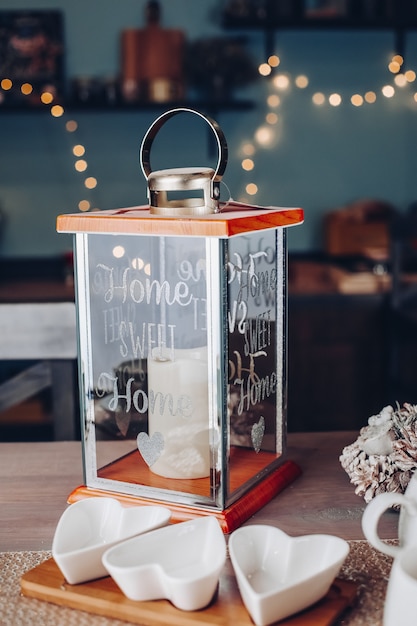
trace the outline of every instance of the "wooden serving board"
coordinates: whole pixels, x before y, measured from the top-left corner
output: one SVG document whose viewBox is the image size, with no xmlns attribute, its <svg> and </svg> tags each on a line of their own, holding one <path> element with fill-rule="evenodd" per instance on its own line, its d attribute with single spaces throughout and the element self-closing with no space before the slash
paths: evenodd
<svg viewBox="0 0 417 626">
<path fill-rule="evenodd" d="M 242 602 L 235 578 L 232 574 L 224 573 L 220 579 L 218 592 L 210 605 L 203 610 L 187 612 L 176 609 L 169 601 L 163 600 L 143 602 L 132 601 L 125 597 L 114 581 L 109 577 L 78 585 L 68 585 L 52 557 L 23 575 L 21 579 L 21 588 L 24 595 L 42 600 L 114 619 L 123 620 L 143 626 L 229 626 L 234 623 L 240 626 L 254 626 L 252 621 Z M 330 626 L 343 611 L 354 603 L 357 593 L 357 585 L 351 582 L 336 579 L 327 595 L 311 608 L 283 621 L 279 622 L 280 626 Z"/>
</svg>

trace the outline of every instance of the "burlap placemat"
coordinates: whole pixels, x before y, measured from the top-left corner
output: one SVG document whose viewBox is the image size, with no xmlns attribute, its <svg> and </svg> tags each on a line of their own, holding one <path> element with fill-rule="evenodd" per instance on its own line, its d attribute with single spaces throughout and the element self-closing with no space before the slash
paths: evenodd
<svg viewBox="0 0 417 626">
<path fill-rule="evenodd" d="M 20 579 L 23 573 L 35 567 L 52 555 L 48 552 L 20 552 L 0 553 L 0 626 L 122 626 L 126 623 L 51 604 L 46 602 L 22 596 L 20 589 Z M 337 622 L 338 626 L 382 626 L 383 606 L 392 559 L 374 550 L 364 541 L 350 541 L 350 553 L 340 573 L 340 578 L 352 581 L 358 584 L 358 597 L 355 606 L 347 612 L 343 618 Z"/>
</svg>

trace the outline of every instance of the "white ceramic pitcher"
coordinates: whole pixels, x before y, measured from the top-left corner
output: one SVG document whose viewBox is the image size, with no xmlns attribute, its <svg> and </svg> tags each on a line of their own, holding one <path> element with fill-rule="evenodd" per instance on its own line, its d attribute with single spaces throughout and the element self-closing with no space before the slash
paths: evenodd
<svg viewBox="0 0 417 626">
<path fill-rule="evenodd" d="M 396 557 L 403 547 L 417 545 L 417 474 L 414 473 L 408 485 L 404 494 L 388 492 L 376 496 L 368 504 L 362 517 L 362 527 L 365 537 L 374 548 L 392 557 Z M 381 540 L 378 534 L 378 524 L 383 513 L 394 506 L 400 506 L 400 511 L 398 529 L 399 546 L 390 545 Z"/>
</svg>

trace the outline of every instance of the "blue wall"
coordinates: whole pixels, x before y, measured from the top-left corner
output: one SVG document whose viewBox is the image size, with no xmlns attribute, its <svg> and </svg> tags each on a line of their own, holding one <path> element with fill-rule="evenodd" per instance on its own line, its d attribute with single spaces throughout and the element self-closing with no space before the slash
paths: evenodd
<svg viewBox="0 0 417 626">
<path fill-rule="evenodd" d="M 280 69 L 292 78 L 305 73 L 311 82 L 304 91 L 293 86 L 282 94 L 275 140 L 269 149 L 257 147 L 254 172 L 244 172 L 241 167 L 243 141 L 252 141 L 268 110 L 266 98 L 271 89 L 270 81 L 263 79 L 239 95 L 255 100 L 255 109 L 244 112 L 220 112 L 217 118 L 228 140 L 230 157 L 224 180 L 235 200 L 243 198 L 246 183 L 254 181 L 260 192 L 250 200 L 257 204 L 304 207 L 306 215 L 305 224 L 289 232 L 289 251 L 314 251 L 322 248 L 322 215 L 328 211 L 362 197 L 380 198 L 392 202 L 401 209 L 417 198 L 416 153 L 417 125 L 417 103 L 412 99 L 417 83 L 396 91 L 396 97 L 388 99 L 381 95 L 381 86 L 393 82 L 387 64 L 393 52 L 394 35 L 390 32 L 283 31 L 276 34 L 276 51 L 281 59 Z M 56 119 L 45 113 L 11 113 L 0 110 L 0 205 L 5 221 L 0 247 L 1 257 L 45 257 L 61 253 L 71 245 L 70 238 L 55 233 L 56 214 L 77 211 L 78 202 L 84 198 L 102 209 L 146 203 L 145 183 L 138 162 L 138 149 L 141 139 L 158 112 L 71 113 Z M 144 0 L 0 0 L 0 10 L 24 8 L 61 8 L 65 16 L 67 49 L 66 60 L 67 76 L 116 76 L 119 68 L 119 35 L 122 28 L 142 26 Z M 162 0 L 164 26 L 184 28 L 189 39 L 223 32 L 215 18 L 218 0 Z M 181 125 L 172 120 L 164 142 L 164 166 L 210 165 L 205 131 L 184 134 Z M 96 177 L 99 183 L 95 191 L 87 192 L 82 184 L 85 176 L 74 171 L 72 145 L 83 143 L 87 148 L 88 174 Z M 338 107 L 312 105 L 311 96 L 316 91 L 341 94 L 344 102 Z M 250 50 L 257 63 L 264 60 L 264 41 L 261 33 L 250 32 Z M 369 91 L 377 92 L 377 103 L 356 108 L 349 103 L 350 95 Z M 411 33 L 407 39 L 407 69 L 417 69 L 417 35 Z M 75 118 L 80 126 L 74 135 L 65 131 L 65 121 Z"/>
</svg>

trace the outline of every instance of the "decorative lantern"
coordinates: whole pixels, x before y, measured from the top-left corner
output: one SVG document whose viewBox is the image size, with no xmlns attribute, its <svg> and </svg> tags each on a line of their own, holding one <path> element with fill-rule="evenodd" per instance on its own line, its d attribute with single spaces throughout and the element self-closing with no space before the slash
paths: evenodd
<svg viewBox="0 0 417 626">
<path fill-rule="evenodd" d="M 170 508 L 175 522 L 206 514 L 216 515 L 226 533 L 232 531 L 301 473 L 297 465 L 286 457 L 286 227 L 303 222 L 303 210 L 253 207 L 234 202 L 219 202 L 220 182 L 227 162 L 227 143 L 216 122 L 191 109 L 180 108 L 163 113 L 146 132 L 140 151 L 141 166 L 148 183 L 149 206 L 62 216 L 58 218 L 58 232 L 74 233 L 84 476 L 85 483 L 70 495 L 69 502 L 92 495 L 111 495 L 126 503 L 162 504 Z M 219 151 L 217 167 L 173 169 L 151 172 L 150 151 L 154 138 L 164 123 L 179 113 L 191 113 L 201 117 L 214 133 Z M 190 195 L 194 195 L 178 201 L 178 192 Z"/>
</svg>

